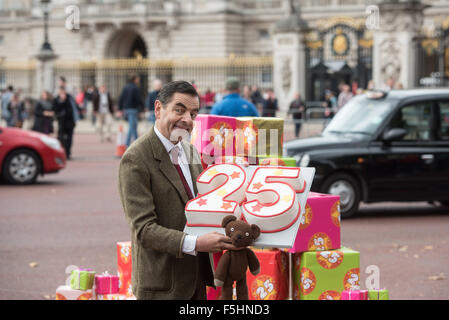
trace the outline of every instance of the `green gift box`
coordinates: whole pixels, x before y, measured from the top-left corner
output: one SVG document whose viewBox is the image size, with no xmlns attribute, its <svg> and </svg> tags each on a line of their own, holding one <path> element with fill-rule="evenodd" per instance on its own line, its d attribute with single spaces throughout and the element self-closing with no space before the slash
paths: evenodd
<svg viewBox="0 0 449 320">
<path fill-rule="evenodd" d="M 371 300 L 389 300 L 389 293 L 387 289 L 377 289 L 375 290 L 368 290 L 368 299 Z"/>
<path fill-rule="evenodd" d="M 239 156 L 265 156 L 269 155 L 277 157 L 282 156 L 283 148 L 283 139 L 284 119 L 271 117 L 236 117 L 235 143 L 236 155 Z"/>
<path fill-rule="evenodd" d="M 70 278 L 70 287 L 75 290 L 87 290 L 92 289 L 94 283 L 95 273 L 96 272 L 91 269 L 87 269 L 79 268 L 80 269 L 72 270 Z"/>
<path fill-rule="evenodd" d="M 321 251 L 311 251 L 300 253 L 294 255 L 295 272 L 294 279 L 294 298 L 301 300 L 340 300 L 342 291 L 347 290 L 360 290 L 360 253 L 354 250 L 344 247 L 335 250 Z"/>
<path fill-rule="evenodd" d="M 289 157 L 269 156 L 261 156 L 263 157 L 258 157 L 258 165 L 263 166 L 274 166 L 293 167 L 297 167 L 296 160 L 296 159 Z"/>
</svg>

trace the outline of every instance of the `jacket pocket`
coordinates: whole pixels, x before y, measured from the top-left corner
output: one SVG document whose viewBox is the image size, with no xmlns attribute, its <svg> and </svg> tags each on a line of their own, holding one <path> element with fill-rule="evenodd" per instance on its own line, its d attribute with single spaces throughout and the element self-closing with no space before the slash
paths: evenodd
<svg viewBox="0 0 449 320">
<path fill-rule="evenodd" d="M 173 285 L 173 272 L 174 262 L 172 257 L 168 254 L 146 249 L 140 251 L 139 268 L 138 266 L 139 272 L 140 287 L 145 291 L 169 291 Z"/>
</svg>

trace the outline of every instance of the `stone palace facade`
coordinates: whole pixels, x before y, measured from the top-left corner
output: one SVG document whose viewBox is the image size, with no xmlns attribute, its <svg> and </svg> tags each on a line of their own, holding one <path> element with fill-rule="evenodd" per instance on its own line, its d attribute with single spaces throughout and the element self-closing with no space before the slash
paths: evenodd
<svg viewBox="0 0 449 320">
<path fill-rule="evenodd" d="M 54 90 L 56 76 L 65 75 L 72 87 L 80 88 L 90 84 L 107 84 L 116 97 L 130 72 L 141 74 L 145 91 L 154 77 L 166 81 L 178 79 L 194 80 L 200 90 L 219 90 L 228 76 L 238 76 L 243 84 L 257 85 L 263 88 L 274 88 L 283 109 L 297 90 L 309 100 L 320 100 L 324 89 L 336 90 L 340 82 L 356 82 L 365 89 L 371 79 L 380 88 L 390 76 L 407 88 L 425 85 L 444 85 L 449 77 L 449 0 L 292 0 L 170 0 L 51 0 L 49 10 L 48 33 L 54 56 L 45 59 L 38 55 L 44 39 L 42 2 L 37 0 L 0 0 L 0 88 L 12 83 L 27 94 L 35 96 L 43 89 Z"/>
</svg>

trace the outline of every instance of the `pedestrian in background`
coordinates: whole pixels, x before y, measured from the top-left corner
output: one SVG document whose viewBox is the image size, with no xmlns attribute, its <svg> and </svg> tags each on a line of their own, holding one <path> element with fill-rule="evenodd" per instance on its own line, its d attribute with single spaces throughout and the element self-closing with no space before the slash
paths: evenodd
<svg viewBox="0 0 449 320">
<path fill-rule="evenodd" d="M 133 138 L 136 139 L 138 138 L 138 122 L 139 114 L 143 112 L 144 106 L 142 96 L 140 90 L 138 86 L 140 83 L 140 76 L 134 75 L 130 77 L 128 84 L 124 87 L 119 100 L 119 110 L 124 113 L 124 115 L 128 122 L 128 131 L 126 139 L 126 146 L 129 147 L 131 143 Z"/>
<path fill-rule="evenodd" d="M 225 89 L 226 87 L 227 95 L 223 99 L 223 100 L 217 103 L 212 107 L 211 114 L 215 115 L 219 115 L 235 117 L 244 116 L 259 116 L 257 109 L 251 102 L 244 99 L 239 95 L 240 89 L 240 83 L 238 79 L 234 78 L 229 78 L 226 83 Z"/>
<path fill-rule="evenodd" d="M 9 112 L 7 108 L 8 104 L 12 97 L 14 93 L 14 89 L 13 86 L 9 85 L 7 89 L 1 96 L 1 107 L 2 115 L 1 120 L 3 120 L 7 123 L 10 116 Z"/>
<path fill-rule="evenodd" d="M 158 95 L 162 87 L 162 81 L 159 79 L 154 79 L 152 85 L 152 91 L 150 92 L 149 93 L 147 98 L 145 102 L 145 109 L 149 111 L 148 118 L 147 118 L 150 123 L 154 124 L 155 120 L 154 109 L 154 105 Z"/>
<path fill-rule="evenodd" d="M 302 123 L 301 122 L 304 117 L 305 110 L 305 106 L 304 102 L 301 98 L 301 94 L 299 92 L 295 92 L 294 98 L 291 102 L 289 106 L 289 110 L 288 113 L 291 114 L 295 124 L 295 137 L 299 137 L 300 132 Z"/>
<path fill-rule="evenodd" d="M 7 120 L 7 126 L 9 127 L 13 127 L 22 128 L 24 120 L 24 116 L 25 108 L 24 103 L 20 100 L 18 91 L 17 93 L 16 91 L 12 96 L 10 100 L 7 105 L 7 109 L 9 116 Z"/>
<path fill-rule="evenodd" d="M 105 85 L 101 85 L 99 89 L 99 93 L 95 96 L 93 101 L 94 105 L 94 112 L 96 117 L 98 121 L 98 131 L 100 135 L 100 141 L 104 142 L 105 138 L 104 133 L 105 126 L 106 128 L 106 140 L 111 143 L 111 132 L 112 118 L 114 113 L 113 102 L 111 96 L 107 90 Z"/>
<path fill-rule="evenodd" d="M 78 119 L 78 115 L 76 107 L 73 104 L 71 100 L 75 101 L 72 96 L 66 92 L 65 86 L 61 86 L 56 97 L 53 102 L 53 109 L 58 122 L 58 139 L 61 143 L 65 150 L 67 159 L 70 160 L 71 158 L 71 150 L 73 139 L 73 134 L 76 123 Z"/>
<path fill-rule="evenodd" d="M 263 107 L 263 111 L 262 116 L 265 117 L 275 117 L 276 113 L 278 110 L 278 102 L 273 90 L 268 88 L 267 93 L 267 97 L 264 101 Z"/>
<path fill-rule="evenodd" d="M 32 130 L 40 132 L 46 134 L 51 134 L 54 132 L 53 123 L 55 113 L 53 109 L 53 99 L 47 90 L 42 91 L 40 100 L 37 103 L 34 109 L 34 122 Z"/>
<path fill-rule="evenodd" d="M 338 111 L 348 102 L 353 98 L 353 93 L 351 92 L 351 88 L 348 84 L 344 84 L 342 88 L 342 92 L 339 94 L 338 99 L 337 108 L 338 106 Z"/>
</svg>

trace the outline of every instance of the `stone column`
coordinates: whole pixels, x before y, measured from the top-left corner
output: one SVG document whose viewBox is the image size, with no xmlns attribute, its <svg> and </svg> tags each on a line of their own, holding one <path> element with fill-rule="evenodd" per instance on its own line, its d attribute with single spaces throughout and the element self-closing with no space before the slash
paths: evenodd
<svg viewBox="0 0 449 320">
<path fill-rule="evenodd" d="M 414 87 L 416 82 L 417 72 L 417 49 L 416 40 L 420 33 L 423 22 L 423 10 L 429 6 L 421 3 L 419 0 L 386 0 L 379 4 L 380 14 L 380 29 L 374 32 L 373 65 L 373 78 L 376 88 L 384 88 L 387 81 L 390 77 L 394 79 L 396 83 L 402 83 L 405 89 Z"/>
<path fill-rule="evenodd" d="M 274 90 L 277 97 L 280 111 L 284 112 L 288 112 L 289 103 L 293 100 L 295 92 L 299 92 L 304 98 L 306 91 L 306 63 L 305 54 L 304 35 L 301 33 L 287 32 L 289 33 L 276 33 L 274 39 L 273 73 Z"/>
<path fill-rule="evenodd" d="M 305 44 L 305 33 L 309 30 L 307 24 L 301 17 L 299 8 L 295 5 L 293 1 L 288 1 L 287 10 L 288 8 L 288 16 L 276 23 L 274 32 L 273 76 L 274 90 L 278 99 L 279 111 L 279 116 L 284 116 L 288 110 L 289 104 L 294 98 L 295 92 L 299 92 L 304 99 L 306 92 L 306 67 Z"/>
<path fill-rule="evenodd" d="M 35 95 L 39 98 L 42 91 L 46 90 L 52 94 L 54 93 L 55 89 L 55 78 L 54 63 L 57 56 L 52 50 L 42 50 L 35 56 L 38 61 L 36 72 L 36 90 Z"/>
</svg>

